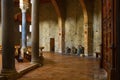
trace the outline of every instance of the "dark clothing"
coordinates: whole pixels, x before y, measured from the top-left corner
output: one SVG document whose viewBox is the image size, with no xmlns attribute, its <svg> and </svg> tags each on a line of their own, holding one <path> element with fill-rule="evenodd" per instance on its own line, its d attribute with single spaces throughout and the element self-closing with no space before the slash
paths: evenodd
<svg viewBox="0 0 120 80">
<path fill-rule="evenodd" d="M 82 52 L 82 48 L 78 48 L 77 53 L 78 57 Z"/>
<path fill-rule="evenodd" d="M 84 47 L 82 47 L 82 54 L 84 54 Z"/>
<path fill-rule="evenodd" d="M 77 53 L 77 49 L 74 47 L 72 47 L 71 52 L 72 54 L 76 54 Z"/>
<path fill-rule="evenodd" d="M 66 52 L 64 53 L 69 54 L 71 53 L 71 50 L 68 46 L 66 49 Z"/>
</svg>

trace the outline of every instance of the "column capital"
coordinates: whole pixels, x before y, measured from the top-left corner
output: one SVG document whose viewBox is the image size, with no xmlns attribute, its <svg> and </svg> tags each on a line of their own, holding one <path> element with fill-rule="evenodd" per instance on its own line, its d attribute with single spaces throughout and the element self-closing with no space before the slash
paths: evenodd
<svg viewBox="0 0 120 80">
<path fill-rule="evenodd" d="M 26 13 L 27 10 L 25 9 L 21 9 L 22 13 Z"/>
<path fill-rule="evenodd" d="M 26 12 L 26 11 L 29 7 L 29 1 L 27 0 L 20 0 L 20 1 L 19 5 L 21 10 L 23 11 L 21 12 Z"/>
</svg>

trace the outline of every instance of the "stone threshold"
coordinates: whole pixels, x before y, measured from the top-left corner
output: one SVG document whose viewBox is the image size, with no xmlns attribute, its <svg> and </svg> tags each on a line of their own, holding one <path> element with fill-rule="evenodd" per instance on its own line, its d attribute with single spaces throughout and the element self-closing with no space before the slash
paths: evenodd
<svg viewBox="0 0 120 80">
<path fill-rule="evenodd" d="M 18 78 L 22 77 L 22 76 L 30 71 L 35 69 L 41 66 L 38 64 L 33 64 L 29 66 L 17 71 L 18 73 Z"/>
<path fill-rule="evenodd" d="M 40 64 L 31 64 L 31 65 L 26 67 L 19 70 L 17 70 L 17 72 L 10 74 L 3 74 L 1 75 L 0 73 L 0 80 L 16 80 L 21 77 L 25 74 L 31 71 L 32 70 L 36 69 L 36 68 L 40 67 Z"/>
</svg>

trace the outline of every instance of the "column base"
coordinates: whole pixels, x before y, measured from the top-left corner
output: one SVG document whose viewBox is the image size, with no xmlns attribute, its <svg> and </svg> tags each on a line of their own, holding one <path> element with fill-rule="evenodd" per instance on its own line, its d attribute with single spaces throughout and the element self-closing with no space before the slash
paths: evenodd
<svg viewBox="0 0 120 80">
<path fill-rule="evenodd" d="M 62 52 L 63 51 L 59 50 L 58 53 L 62 54 Z"/>
<path fill-rule="evenodd" d="M 10 80 L 17 80 L 18 76 L 18 74 L 16 70 L 1 70 L 1 72 L 0 76 L 3 76 L 5 79 Z"/>
<path fill-rule="evenodd" d="M 86 56 L 88 56 L 88 53 L 83 54 Z"/>
<path fill-rule="evenodd" d="M 44 57 L 43 56 L 39 56 L 39 59 L 33 59 L 31 60 L 31 64 L 38 64 L 39 66 L 43 66 Z"/>
</svg>

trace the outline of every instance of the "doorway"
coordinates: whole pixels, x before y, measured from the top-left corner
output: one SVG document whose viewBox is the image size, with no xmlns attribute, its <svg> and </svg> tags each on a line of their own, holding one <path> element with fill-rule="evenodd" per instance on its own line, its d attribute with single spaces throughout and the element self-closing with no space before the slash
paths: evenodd
<svg viewBox="0 0 120 80">
<path fill-rule="evenodd" d="M 55 51 L 55 39 L 54 38 L 50 38 L 50 51 L 53 52 Z"/>
</svg>

